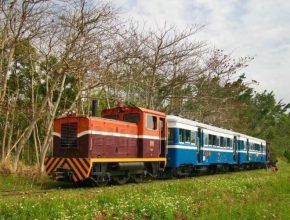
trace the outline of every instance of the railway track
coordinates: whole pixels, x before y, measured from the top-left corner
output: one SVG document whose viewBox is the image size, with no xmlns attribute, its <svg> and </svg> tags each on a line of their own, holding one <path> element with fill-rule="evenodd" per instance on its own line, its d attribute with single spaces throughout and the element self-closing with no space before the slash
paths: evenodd
<svg viewBox="0 0 290 220">
<path fill-rule="evenodd" d="M 15 196 L 21 196 L 32 195 L 43 194 L 47 194 L 47 193 L 55 191 L 57 189 L 51 189 L 47 190 L 8 190 L 0 191 L 0 197 Z"/>
</svg>

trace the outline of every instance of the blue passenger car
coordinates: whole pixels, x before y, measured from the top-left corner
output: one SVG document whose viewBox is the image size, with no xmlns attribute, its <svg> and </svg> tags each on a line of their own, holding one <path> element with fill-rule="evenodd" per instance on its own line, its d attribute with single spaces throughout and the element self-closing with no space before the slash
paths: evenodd
<svg viewBox="0 0 290 220">
<path fill-rule="evenodd" d="M 167 117 L 168 131 L 168 143 L 167 168 L 171 169 L 204 167 L 214 167 L 220 165 L 227 165 L 230 167 L 237 167 L 243 164 L 258 164 L 266 162 L 266 142 L 263 140 L 244 135 L 233 131 L 220 128 L 175 116 L 169 115 Z"/>
</svg>

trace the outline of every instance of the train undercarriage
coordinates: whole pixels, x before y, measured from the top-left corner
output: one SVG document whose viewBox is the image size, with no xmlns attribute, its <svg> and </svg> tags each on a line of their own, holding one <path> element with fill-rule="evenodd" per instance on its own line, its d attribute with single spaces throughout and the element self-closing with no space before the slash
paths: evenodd
<svg viewBox="0 0 290 220">
<path fill-rule="evenodd" d="M 116 184 L 122 185 L 130 181 L 137 183 L 142 182 L 149 177 L 156 178 L 160 170 L 160 162 L 125 162 L 123 163 L 96 163 L 93 165 L 89 181 L 92 185 L 101 186 L 107 185 L 110 181 Z"/>
<path fill-rule="evenodd" d="M 59 181 L 74 182 L 78 184 L 88 184 L 94 186 L 104 186 L 109 183 L 113 183 L 121 185 L 131 181 L 138 183 L 142 182 L 149 178 L 157 178 L 159 174 L 163 172 L 165 167 L 165 160 L 157 161 L 138 161 L 122 162 L 93 162 L 93 160 L 87 159 L 65 158 L 48 158 L 46 161 L 46 171 L 52 179 Z M 87 164 L 83 161 L 88 160 Z"/>
<path fill-rule="evenodd" d="M 53 161 L 47 160 L 46 163 L 47 171 L 53 179 L 59 181 L 74 182 L 81 185 L 100 186 L 104 186 L 110 183 L 121 185 L 131 182 L 139 183 L 149 179 L 159 179 L 182 178 L 195 176 L 205 174 L 212 174 L 246 170 L 266 168 L 266 164 L 262 163 L 253 163 L 237 165 L 238 164 L 213 164 L 205 166 L 182 165 L 177 168 L 165 168 L 165 161 L 145 161 L 123 162 L 93 162 L 89 160 L 89 166 L 86 167 L 84 161 L 76 162 L 81 159 L 71 158 L 55 158 Z M 50 167 L 54 165 L 54 169 Z"/>
<path fill-rule="evenodd" d="M 167 177 L 171 178 L 175 178 L 190 177 L 202 174 L 211 174 L 222 173 L 240 171 L 246 170 L 261 169 L 266 168 L 266 163 L 246 163 L 244 164 L 215 164 L 195 166 L 193 165 L 182 165 L 176 168 L 166 168 L 165 172 L 164 172 Z"/>
</svg>

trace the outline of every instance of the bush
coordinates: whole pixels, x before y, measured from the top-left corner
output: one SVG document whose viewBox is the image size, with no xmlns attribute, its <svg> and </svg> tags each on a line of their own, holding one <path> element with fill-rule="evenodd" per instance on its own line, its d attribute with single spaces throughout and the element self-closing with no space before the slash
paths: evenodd
<svg viewBox="0 0 290 220">
<path fill-rule="evenodd" d="M 4 175 L 8 175 L 11 174 L 13 169 L 12 170 L 12 165 L 11 161 L 4 161 L 0 162 L 0 174 Z"/>
<path fill-rule="evenodd" d="M 288 163 L 290 163 L 290 151 L 289 150 L 285 150 L 284 153 L 284 155 L 283 155 L 287 160 Z"/>
</svg>

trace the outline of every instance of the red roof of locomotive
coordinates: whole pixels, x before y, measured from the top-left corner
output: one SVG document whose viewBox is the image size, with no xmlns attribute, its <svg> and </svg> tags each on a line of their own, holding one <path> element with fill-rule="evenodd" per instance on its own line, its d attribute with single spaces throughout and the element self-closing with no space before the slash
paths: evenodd
<svg viewBox="0 0 290 220">
<path fill-rule="evenodd" d="M 108 109 L 104 109 L 102 112 L 102 116 L 104 113 L 105 115 L 108 114 L 112 114 L 117 112 L 120 108 L 124 110 L 129 112 L 130 110 L 134 111 L 135 110 L 139 110 L 139 111 L 151 114 L 160 116 L 165 117 L 166 115 L 167 114 L 157 111 L 148 109 L 140 107 L 131 107 L 126 106 L 124 107 L 117 107 Z"/>
<path fill-rule="evenodd" d="M 166 116 L 166 114 L 162 112 L 157 111 L 144 108 L 138 107 L 137 108 L 139 109 L 143 112 L 150 113 L 156 115 L 162 116 Z"/>
<path fill-rule="evenodd" d="M 126 111 L 127 110 L 128 112 L 136 110 L 147 113 L 164 117 L 166 117 L 166 115 L 165 113 L 153 110 L 140 107 L 134 106 L 135 107 L 127 106 L 123 106 L 121 102 L 121 106 L 120 106 L 113 108 L 106 109 L 102 110 L 101 114 L 103 117 L 103 113 L 105 115 L 112 114 L 116 113 L 120 108 Z M 73 113 L 70 112 L 65 115 L 55 118 L 58 119 L 69 117 L 80 117 L 78 118 L 84 117 L 82 118 L 97 117 L 95 116 L 81 115 L 77 115 L 77 114 L 73 112 Z M 118 105 L 120 105 L 119 102 Z"/>
</svg>

